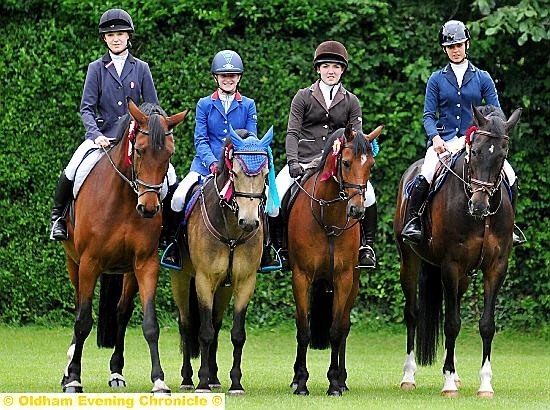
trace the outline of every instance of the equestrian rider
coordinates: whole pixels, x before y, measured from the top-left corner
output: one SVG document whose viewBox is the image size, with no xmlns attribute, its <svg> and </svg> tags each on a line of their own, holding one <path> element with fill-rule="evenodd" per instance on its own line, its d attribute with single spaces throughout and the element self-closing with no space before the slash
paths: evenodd
<svg viewBox="0 0 550 410">
<path fill-rule="evenodd" d="M 346 126 L 350 121 L 355 129 L 362 130 L 362 112 L 358 98 L 343 86 L 341 79 L 348 67 L 348 54 L 344 45 L 337 41 L 324 41 L 316 48 L 312 64 L 320 77 L 315 83 L 297 92 L 292 101 L 289 115 L 286 140 L 287 163 L 277 175 L 276 182 L 279 197 L 282 198 L 295 180 L 303 175 L 304 171 L 312 161 L 322 156 L 325 142 L 328 136 L 338 129 Z M 374 190 L 369 180 L 365 196 L 366 213 L 360 222 L 361 230 L 361 241 L 358 268 L 373 268 L 376 264 L 376 257 L 374 251 L 374 240 L 377 227 L 377 208 Z M 283 249 L 283 234 L 281 217 L 278 208 L 269 215 L 270 230 L 276 247 Z"/>
<path fill-rule="evenodd" d="M 408 215 L 402 234 L 404 240 L 417 245 L 422 238 L 420 209 L 426 198 L 435 173 L 435 169 L 440 157 L 459 150 L 464 146 L 466 130 L 472 125 L 473 114 L 471 110 L 471 105 L 480 106 L 483 100 L 488 104 L 500 107 L 496 87 L 489 73 L 478 68 L 469 61 L 467 53 L 471 42 L 470 32 L 463 22 L 455 20 L 449 20 L 441 27 L 439 33 L 439 42 L 449 61 L 445 67 L 432 73 L 426 86 L 423 121 L 428 140 L 428 146 L 420 173 L 416 178 L 410 194 Z M 511 186 L 514 214 L 518 193 L 518 185 L 515 172 L 506 160 L 503 169 Z M 524 240 L 514 233 L 514 245 L 522 244 Z"/>
<path fill-rule="evenodd" d="M 178 213 L 179 217 L 178 226 L 182 219 L 186 196 L 190 188 L 204 176 L 216 173 L 218 168 L 223 146 L 230 132 L 229 125 L 236 129 L 244 129 L 257 137 L 257 114 L 255 101 L 241 94 L 237 88 L 244 72 L 243 62 L 239 54 L 232 50 L 223 50 L 216 53 L 212 61 L 211 71 L 217 86 L 213 94 L 204 97 L 199 100 L 196 107 L 194 142 L 196 153 L 191 165 L 189 172 L 182 181 L 174 194 L 171 204 L 172 210 Z M 163 265 L 177 268 L 181 268 L 181 257 L 177 246 L 171 246 L 164 255 L 162 260 Z M 177 238 L 173 237 L 172 242 Z"/>
<path fill-rule="evenodd" d="M 123 9 L 108 9 L 100 18 L 98 28 L 99 36 L 108 48 L 108 52 L 98 59 L 89 64 L 83 90 L 80 108 L 81 118 L 86 131 L 84 142 L 80 144 L 58 180 L 51 216 L 50 239 L 64 240 L 68 238 L 65 210 L 73 194 L 73 187 L 76 171 L 88 150 L 96 148 L 109 146 L 110 140 L 116 137 L 118 119 L 128 113 L 127 102 L 129 96 L 136 104 L 140 101 L 158 104 L 157 94 L 149 67 L 147 63 L 131 55 L 128 50 L 131 46 L 131 36 L 134 31 L 134 26 L 131 16 Z M 170 165 L 169 180 L 174 185 L 176 178 L 174 169 Z"/>
</svg>

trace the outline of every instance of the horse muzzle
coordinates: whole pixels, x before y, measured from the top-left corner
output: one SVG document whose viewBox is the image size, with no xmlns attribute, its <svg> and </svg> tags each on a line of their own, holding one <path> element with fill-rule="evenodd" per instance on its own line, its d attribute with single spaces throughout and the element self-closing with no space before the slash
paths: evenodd
<svg viewBox="0 0 550 410">
<path fill-rule="evenodd" d="M 161 205 L 159 204 L 150 209 L 144 204 L 139 203 L 136 207 L 137 212 L 143 217 L 146 218 L 152 218 L 159 213 L 161 209 Z"/>
<path fill-rule="evenodd" d="M 259 220 L 257 219 L 251 219 L 239 218 L 238 223 L 239 227 L 244 231 L 248 233 L 251 232 L 259 227 Z"/>
<path fill-rule="evenodd" d="M 488 195 L 484 195 L 480 193 L 475 193 L 468 202 L 468 210 L 470 215 L 476 218 L 484 218 L 490 214 L 490 204 Z"/>
<path fill-rule="evenodd" d="M 360 219 L 364 216 L 365 212 L 365 207 L 362 205 L 360 205 L 352 203 L 348 203 L 347 210 L 347 214 L 349 218 L 356 219 Z"/>
</svg>

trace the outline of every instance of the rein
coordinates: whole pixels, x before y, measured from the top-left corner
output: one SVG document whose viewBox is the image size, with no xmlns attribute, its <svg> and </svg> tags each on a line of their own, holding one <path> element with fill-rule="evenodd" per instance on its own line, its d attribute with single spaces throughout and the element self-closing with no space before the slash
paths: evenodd
<svg viewBox="0 0 550 410">
<path fill-rule="evenodd" d="M 137 195 L 138 198 L 148 193 L 152 192 L 156 194 L 160 197 L 160 193 L 163 185 L 163 183 L 157 184 L 150 184 L 139 179 L 135 170 L 135 161 L 131 160 L 131 180 L 121 171 L 118 168 L 109 154 L 113 147 L 108 148 L 102 147 L 102 149 L 116 173 L 126 182 Z M 149 136 L 150 132 L 141 128 L 136 127 L 136 123 L 132 122 L 129 127 L 128 140 L 131 145 L 131 158 L 133 159 L 135 151 L 134 144 L 136 131 L 145 135 Z M 163 132 L 165 136 L 173 135 L 173 130 Z M 146 188 L 143 192 L 139 193 L 139 186 Z"/>
</svg>

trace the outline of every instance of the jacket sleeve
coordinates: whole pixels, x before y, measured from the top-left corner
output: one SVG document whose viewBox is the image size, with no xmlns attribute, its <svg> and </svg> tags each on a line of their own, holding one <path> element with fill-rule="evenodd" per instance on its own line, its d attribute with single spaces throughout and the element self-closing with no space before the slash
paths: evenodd
<svg viewBox="0 0 550 410">
<path fill-rule="evenodd" d="M 437 127 L 437 117 L 438 103 L 439 87 L 436 78 L 437 73 L 433 73 L 430 77 L 427 84 L 425 94 L 424 110 L 423 115 L 423 122 L 424 128 L 428 137 L 429 141 L 436 135 L 438 134 Z"/>
<path fill-rule="evenodd" d="M 298 161 L 298 143 L 300 138 L 302 127 L 305 110 L 305 106 L 304 91 L 299 91 L 294 97 L 291 103 L 288 122 L 285 146 L 287 159 L 287 163 L 294 161 Z"/>
<path fill-rule="evenodd" d="M 208 168 L 213 162 L 217 161 L 217 159 L 210 148 L 207 123 L 208 121 L 208 114 L 204 106 L 206 104 L 201 101 L 198 101 L 196 109 L 194 144 L 197 155 L 202 163 Z"/>
<path fill-rule="evenodd" d="M 257 111 L 256 107 L 255 102 L 254 100 L 250 99 L 250 103 L 248 107 L 247 113 L 246 124 L 245 128 L 250 132 L 257 136 L 258 136 L 257 127 Z"/>
<path fill-rule="evenodd" d="M 142 82 L 142 93 L 143 101 L 152 103 L 160 105 L 158 99 L 157 93 L 152 76 L 150 69 L 148 64 L 144 62 L 144 72 Z"/>
<path fill-rule="evenodd" d="M 360 130 L 362 131 L 363 120 L 362 119 L 362 112 L 359 101 L 356 95 L 353 94 L 350 103 L 350 108 L 349 119 L 354 129 Z"/>
<path fill-rule="evenodd" d="M 491 77 L 489 73 L 483 72 L 481 84 L 481 93 L 482 99 L 484 99 L 486 104 L 495 106 L 500 107 L 498 96 L 495 84 Z"/>
<path fill-rule="evenodd" d="M 99 102 L 100 86 L 99 71 L 93 67 L 93 63 L 89 64 L 85 81 L 80 107 L 80 111 L 81 119 L 86 130 L 85 137 L 87 139 L 95 140 L 98 136 L 102 135 L 96 122 L 97 112 L 97 107 Z"/>
</svg>

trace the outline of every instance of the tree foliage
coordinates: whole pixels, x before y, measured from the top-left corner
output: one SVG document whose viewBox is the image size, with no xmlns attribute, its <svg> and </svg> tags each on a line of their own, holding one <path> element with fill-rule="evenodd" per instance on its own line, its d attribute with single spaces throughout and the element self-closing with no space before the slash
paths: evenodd
<svg viewBox="0 0 550 410">
<path fill-rule="evenodd" d="M 425 84 L 430 73 L 447 62 L 436 41 L 440 24 L 451 18 L 461 19 L 471 27 L 474 36 L 469 58 L 479 67 L 490 72 L 496 83 L 504 112 L 508 115 L 517 107 L 525 108 L 519 124 L 511 137 L 510 161 L 518 175 L 521 189 L 516 219 L 525 231 L 530 243 L 512 252 L 509 274 L 498 302 L 498 324 L 532 329 L 550 318 L 549 222 L 548 155 L 549 122 L 548 1 L 499 2 L 480 0 L 449 5 L 441 2 L 425 2 L 423 7 L 409 1 L 347 0 L 275 0 L 267 2 L 248 0 L 181 0 L 84 2 L 76 0 L 5 0 L 0 7 L 0 90 L 0 140 L 4 143 L 0 155 L 0 227 L 0 321 L 11 323 L 71 322 L 73 315 L 73 291 L 67 276 L 61 245 L 48 240 L 48 220 L 56 179 L 84 135 L 78 111 L 87 64 L 106 51 L 97 34 L 97 20 L 108 7 L 122 7 L 132 14 L 136 28 L 133 53 L 150 64 L 162 106 L 169 114 L 194 106 L 199 98 L 213 91 L 214 83 L 209 72 L 211 59 L 219 49 L 233 48 L 243 56 L 246 70 L 241 85 L 242 93 L 257 100 L 260 134 L 274 124 L 275 136 L 272 145 L 277 170 L 285 164 L 284 141 L 290 102 L 295 92 L 317 79 L 311 62 L 316 44 L 329 38 L 343 41 L 350 53 L 350 65 L 343 84 L 359 96 L 364 114 L 365 132 L 385 123 L 372 180 L 377 194 L 380 218 L 376 247 L 379 263 L 378 269 L 362 276 L 360 293 L 353 315 L 354 321 L 402 321 L 403 299 L 399 284 L 399 262 L 391 228 L 400 174 L 425 151 L 422 115 Z M 252 323 L 267 325 L 293 319 L 293 303 L 289 274 L 259 275 L 257 289 L 248 313 Z M 193 155 L 193 115 L 176 130 L 176 154 L 173 161 L 180 176 L 186 173 Z M 161 317 L 173 324 L 175 315 L 167 272 L 163 268 L 157 300 Z M 464 318 L 477 318 L 482 301 L 482 278 L 475 278 L 464 303 Z"/>
</svg>

